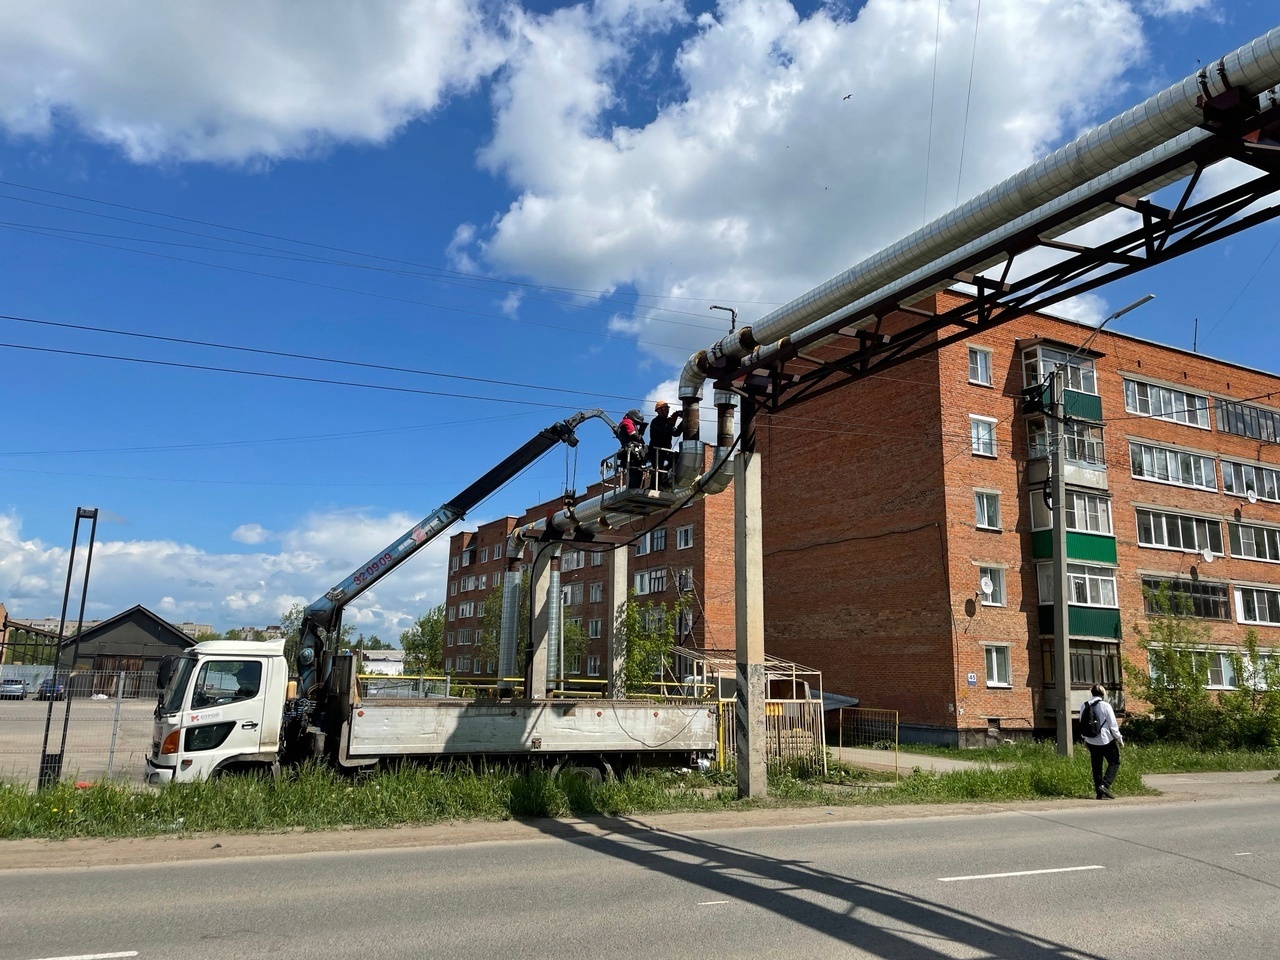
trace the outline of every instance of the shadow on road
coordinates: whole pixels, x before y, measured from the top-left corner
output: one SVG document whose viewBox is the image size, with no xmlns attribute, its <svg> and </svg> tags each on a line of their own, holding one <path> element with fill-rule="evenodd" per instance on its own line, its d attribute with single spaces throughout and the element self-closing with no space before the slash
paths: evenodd
<svg viewBox="0 0 1280 960">
<path fill-rule="evenodd" d="M 1101 960 L 1105 958 L 908 894 L 813 867 L 802 861 L 768 856 L 677 833 L 655 829 L 627 818 L 593 818 L 592 824 L 607 832 L 603 835 L 559 820 L 538 825 L 544 832 L 580 846 L 701 887 L 715 895 L 750 904 L 886 960 L 943 960 L 955 954 L 927 943 L 962 944 L 987 955 L 1014 960 Z"/>
</svg>

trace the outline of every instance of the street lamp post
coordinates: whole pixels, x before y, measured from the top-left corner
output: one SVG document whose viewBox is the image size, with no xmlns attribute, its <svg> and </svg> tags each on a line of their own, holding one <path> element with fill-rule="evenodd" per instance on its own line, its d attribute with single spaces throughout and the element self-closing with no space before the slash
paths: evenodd
<svg viewBox="0 0 1280 960">
<path fill-rule="evenodd" d="M 1078 356 L 1107 324 L 1153 299 L 1154 294 L 1148 294 L 1105 318 L 1073 354 L 1056 366 L 1049 379 L 1051 394 L 1050 416 L 1054 423 L 1054 433 L 1051 451 L 1051 480 L 1054 602 L 1054 651 L 1056 730 L 1057 754 L 1070 757 L 1073 752 L 1072 729 L 1073 706 L 1071 697 L 1068 563 L 1067 555 L 1065 451 L 1066 427 L 1065 392 L 1070 363 Z"/>
</svg>

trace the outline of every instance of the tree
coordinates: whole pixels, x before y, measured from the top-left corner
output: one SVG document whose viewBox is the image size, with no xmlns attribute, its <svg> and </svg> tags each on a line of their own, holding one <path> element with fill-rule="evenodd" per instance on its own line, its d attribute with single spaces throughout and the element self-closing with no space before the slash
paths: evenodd
<svg viewBox="0 0 1280 960">
<path fill-rule="evenodd" d="M 499 660 L 499 656 L 504 590 L 495 588 L 481 604 L 479 627 L 477 633 L 477 645 L 474 654 L 477 658 Z M 530 603 L 531 589 L 530 573 L 527 569 L 521 572 L 519 611 L 517 617 L 516 650 L 515 662 L 518 671 L 524 666 L 530 633 L 531 607 Z"/>
<path fill-rule="evenodd" d="M 672 650 L 676 641 L 678 624 L 691 604 L 691 597 L 683 594 L 672 604 L 639 601 L 632 589 L 615 628 L 615 644 L 620 644 L 625 651 L 624 691 L 638 689 L 670 673 L 672 662 Z"/>
<path fill-rule="evenodd" d="M 401 647 L 404 651 L 404 669 L 407 674 L 423 674 L 439 672 L 443 669 L 443 642 L 445 618 L 445 606 L 441 603 L 423 615 L 408 629 L 402 632 L 400 638 Z"/>
<path fill-rule="evenodd" d="M 284 655 L 291 672 L 294 668 L 300 644 L 300 631 L 304 608 L 299 604 L 294 604 L 280 619 L 280 627 L 285 639 Z"/>
<path fill-rule="evenodd" d="M 200 643 L 210 641 L 218 641 L 223 640 L 225 635 L 215 632 L 207 632 L 199 634 L 194 637 L 194 643 Z M 234 630 L 235 637 L 229 635 L 234 631 L 229 631 L 225 639 L 239 639 L 239 632 Z"/>
</svg>

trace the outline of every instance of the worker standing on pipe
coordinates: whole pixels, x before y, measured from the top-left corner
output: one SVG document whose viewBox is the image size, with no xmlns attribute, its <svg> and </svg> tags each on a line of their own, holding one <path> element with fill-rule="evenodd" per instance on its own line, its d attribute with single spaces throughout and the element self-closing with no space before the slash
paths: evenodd
<svg viewBox="0 0 1280 960">
<path fill-rule="evenodd" d="M 649 428 L 649 460 L 653 474 L 655 487 L 668 488 L 672 485 L 672 468 L 674 462 L 671 447 L 675 435 L 683 416 L 683 411 L 670 414 L 668 402 L 659 400 L 655 405 L 655 417 Z"/>
</svg>

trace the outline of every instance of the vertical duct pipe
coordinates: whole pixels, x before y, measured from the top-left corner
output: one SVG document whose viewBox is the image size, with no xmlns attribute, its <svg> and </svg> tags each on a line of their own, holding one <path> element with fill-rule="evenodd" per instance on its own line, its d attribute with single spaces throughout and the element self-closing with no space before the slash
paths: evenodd
<svg viewBox="0 0 1280 960">
<path fill-rule="evenodd" d="M 523 542 L 510 538 L 507 543 L 507 561 L 503 584 L 503 595 L 498 658 L 499 696 L 511 696 L 513 689 L 510 682 L 504 682 L 504 678 L 511 678 L 517 675 L 516 657 L 518 644 L 519 616 L 522 579 L 519 560 L 524 548 Z"/>
<path fill-rule="evenodd" d="M 563 598 L 561 594 L 561 552 L 557 549 L 551 557 L 547 591 L 547 647 L 546 676 L 549 689 L 557 689 L 562 675 L 561 669 L 563 645 Z"/>
</svg>

